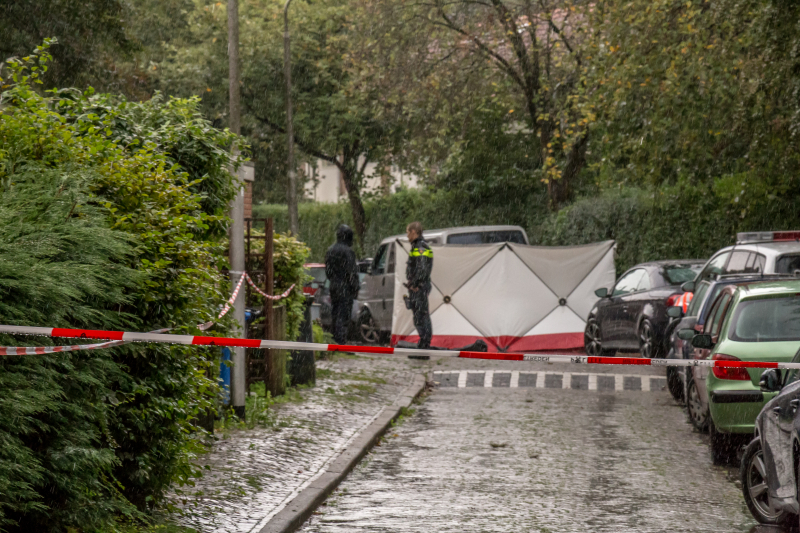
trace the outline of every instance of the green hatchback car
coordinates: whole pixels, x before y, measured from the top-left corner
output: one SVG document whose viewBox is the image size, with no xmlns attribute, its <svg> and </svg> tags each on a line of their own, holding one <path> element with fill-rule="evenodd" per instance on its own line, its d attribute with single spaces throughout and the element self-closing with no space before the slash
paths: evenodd
<svg viewBox="0 0 800 533">
<path fill-rule="evenodd" d="M 706 322 L 692 339 L 693 356 L 695 360 L 764 361 L 790 362 L 800 347 L 800 281 L 781 281 L 777 282 L 762 282 L 726 287 L 717 297 L 710 311 Z M 713 459 L 717 463 L 725 463 L 734 460 L 739 441 L 745 442 L 752 438 L 756 418 L 765 403 L 774 397 L 774 393 L 763 393 L 758 385 L 763 369 L 696 367 L 691 368 L 692 383 L 689 401 L 694 403 L 693 409 L 707 411 Z"/>
</svg>

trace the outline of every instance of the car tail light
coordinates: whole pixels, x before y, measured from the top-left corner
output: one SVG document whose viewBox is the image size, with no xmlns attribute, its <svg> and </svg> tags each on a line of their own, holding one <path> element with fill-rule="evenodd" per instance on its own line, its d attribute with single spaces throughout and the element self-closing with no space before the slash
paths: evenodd
<svg viewBox="0 0 800 533">
<path fill-rule="evenodd" d="M 670 307 L 674 306 L 680 297 L 681 295 L 679 292 L 668 297 L 666 301 L 666 307 Z"/>
<path fill-rule="evenodd" d="M 746 381 L 751 380 L 746 368 L 742 367 L 738 368 L 734 367 L 721 367 L 713 366 L 712 371 L 714 376 L 720 379 L 733 380 L 739 380 Z M 724 354 L 714 354 L 711 360 L 718 361 L 740 361 L 740 359 L 736 357 Z"/>
</svg>

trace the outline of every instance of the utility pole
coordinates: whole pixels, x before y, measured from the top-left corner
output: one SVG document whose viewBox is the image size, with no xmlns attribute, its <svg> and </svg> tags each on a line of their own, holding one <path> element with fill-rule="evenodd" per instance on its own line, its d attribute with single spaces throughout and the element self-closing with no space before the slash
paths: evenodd
<svg viewBox="0 0 800 533">
<path fill-rule="evenodd" d="M 229 130 L 237 135 L 241 134 L 240 99 L 239 42 L 238 0 L 228 0 L 227 8 L 228 22 L 229 89 Z M 232 221 L 229 237 L 230 247 L 231 280 L 234 286 L 245 273 L 244 236 L 244 183 L 236 172 L 234 178 L 237 185 L 236 195 L 230 205 L 230 214 Z M 232 349 L 231 399 L 235 414 L 242 419 L 245 419 L 246 376 L 246 361 L 245 348 L 237 347 Z M 240 290 L 234 302 L 234 318 L 243 329 L 238 332 L 238 336 L 246 337 L 245 310 L 245 290 Z M 234 145 L 232 151 L 234 155 L 239 155 L 238 147 Z"/>
<path fill-rule="evenodd" d="M 288 153 L 287 161 L 288 177 L 288 202 L 289 228 L 292 234 L 296 236 L 299 234 L 298 207 L 296 176 L 294 165 L 294 140 L 292 114 L 292 105 L 291 94 L 292 90 L 291 75 L 291 65 L 290 36 L 288 22 L 288 11 L 292 0 L 287 0 L 285 4 L 284 13 L 284 67 L 286 82 L 286 108 L 287 124 L 286 129 L 287 133 Z"/>
</svg>

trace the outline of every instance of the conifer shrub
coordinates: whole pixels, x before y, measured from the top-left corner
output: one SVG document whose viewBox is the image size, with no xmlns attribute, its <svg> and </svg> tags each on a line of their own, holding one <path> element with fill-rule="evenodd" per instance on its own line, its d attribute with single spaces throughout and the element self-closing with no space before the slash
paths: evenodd
<svg viewBox="0 0 800 533">
<path fill-rule="evenodd" d="M 227 168 L 239 164 L 226 151 L 234 137 L 211 127 L 199 114 L 195 100 L 160 99 L 138 105 L 104 95 L 69 90 L 42 94 L 35 91 L 36 80 L 46 69 L 47 45 L 30 57 L 8 61 L 0 98 L 0 323 L 37 326 L 133 330 L 172 328 L 172 333 L 198 333 L 195 325 L 215 318 L 230 289 L 217 273 L 225 264 L 225 207 L 235 191 Z M 213 406 L 218 389 L 212 372 L 218 353 L 206 347 L 131 344 L 107 350 L 0 358 L 0 403 L 0 531 L 112 531 L 120 520 L 145 518 L 148 511 L 158 505 L 171 483 L 189 483 L 197 473 L 192 458 L 203 450 L 197 418 Z M 1 345 L 70 344 L 76 342 L 0 335 Z M 224 319 L 211 334 L 228 333 Z"/>
</svg>

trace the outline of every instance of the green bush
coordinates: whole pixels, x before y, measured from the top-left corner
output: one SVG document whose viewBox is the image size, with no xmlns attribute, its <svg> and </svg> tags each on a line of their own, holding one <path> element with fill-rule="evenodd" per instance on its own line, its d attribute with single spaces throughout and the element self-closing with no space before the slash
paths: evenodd
<svg viewBox="0 0 800 533">
<path fill-rule="evenodd" d="M 273 240 L 273 273 L 274 287 L 273 294 L 281 294 L 294 284 L 294 288 L 287 297 L 274 304 L 283 305 L 287 308 L 286 340 L 295 340 L 299 337 L 301 324 L 304 318 L 305 302 L 305 297 L 302 290 L 304 283 L 313 279 L 306 272 L 303 266 L 309 257 L 309 250 L 305 243 L 299 241 L 288 233 L 275 233 Z M 252 253 L 263 254 L 264 250 L 263 232 L 253 230 L 253 235 L 263 237 L 259 239 L 254 239 L 252 243 Z M 263 265 L 262 254 L 251 261 L 249 268 L 256 272 L 262 271 Z M 264 298 L 256 293 L 251 293 L 252 300 L 247 303 L 259 308 L 263 306 Z"/>
<path fill-rule="evenodd" d="M 64 91 L 43 97 L 30 88 L 46 65 L 36 59 L 47 59 L 45 46 L 33 57 L 9 62 L 11 79 L 1 80 L 0 117 L 0 323 L 99 329 L 146 330 L 172 326 L 174 333 L 196 333 L 194 325 L 214 318 L 229 289 L 217 273 L 225 264 L 224 209 L 234 190 L 226 167 L 235 163 L 224 151 L 234 137 L 211 128 L 199 115 L 195 100 L 173 100 L 129 105 L 106 96 Z M 197 473 L 191 459 L 202 450 L 196 419 L 214 405 L 217 380 L 208 378 L 215 366 L 216 352 L 201 348 L 159 345 L 128 345 L 109 350 L 40 356 L 7 357 L 0 360 L 0 383 L 5 416 L 0 426 L 0 529 L 16 531 L 112 530 L 121 516 L 135 517 L 160 503 L 171 482 L 186 483 Z M 2 345 L 30 345 L 36 338 L 0 336 Z M 215 331 L 226 334 L 226 321 Z"/>
</svg>

